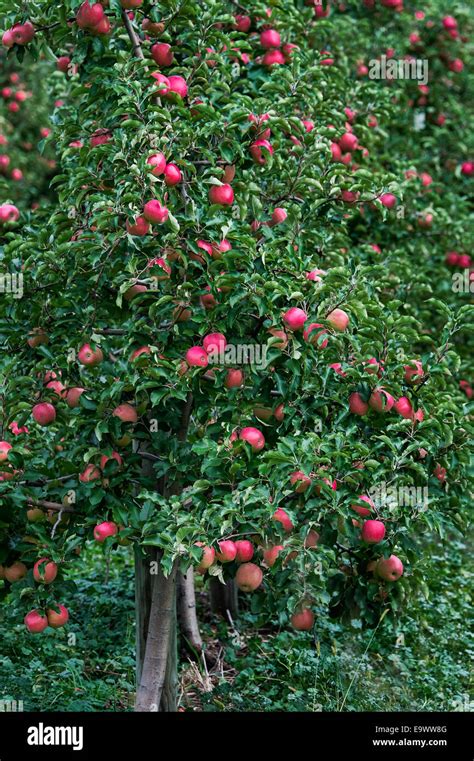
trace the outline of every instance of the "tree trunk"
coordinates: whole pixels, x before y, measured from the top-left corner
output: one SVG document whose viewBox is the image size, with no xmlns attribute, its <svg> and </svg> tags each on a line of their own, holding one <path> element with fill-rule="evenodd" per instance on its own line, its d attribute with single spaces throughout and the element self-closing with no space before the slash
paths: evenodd
<svg viewBox="0 0 474 761">
<path fill-rule="evenodd" d="M 149 621 L 152 593 L 152 584 L 153 578 L 150 572 L 150 563 L 156 560 L 156 550 L 148 551 L 144 557 L 136 545 L 134 550 L 135 564 L 135 610 L 136 632 L 136 680 L 137 690 L 140 683 L 144 658 Z"/>
<path fill-rule="evenodd" d="M 152 595 L 145 649 L 139 685 L 137 692 L 135 711 L 140 712 L 146 712 L 164 710 L 176 710 L 176 571 L 176 564 L 169 575 L 165 577 L 160 567 L 157 574 L 152 577 Z"/>
<path fill-rule="evenodd" d="M 238 589 L 233 579 L 223 584 L 216 578 L 210 578 L 210 592 L 211 608 L 212 612 L 221 616 L 228 620 L 228 611 L 233 619 L 238 615 Z"/>
<path fill-rule="evenodd" d="M 201 654 L 203 645 L 196 612 L 196 603 L 194 583 L 194 571 L 191 566 L 184 575 L 181 571 L 178 575 L 178 606 L 180 631 L 186 641 L 187 646 L 198 656 Z"/>
</svg>

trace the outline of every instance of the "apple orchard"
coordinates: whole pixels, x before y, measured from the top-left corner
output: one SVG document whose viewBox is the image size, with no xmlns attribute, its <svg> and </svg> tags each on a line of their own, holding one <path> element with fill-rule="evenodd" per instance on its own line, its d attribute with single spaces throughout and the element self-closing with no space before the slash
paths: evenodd
<svg viewBox="0 0 474 761">
<path fill-rule="evenodd" d="M 452 278 L 465 272 L 470 287 L 472 239 L 467 223 L 474 170 L 471 116 L 463 103 L 467 83 L 468 9 L 435 0 L 419 4 L 405 0 L 225 2 L 221 0 L 105 0 L 101 2 L 34 0 L 26 4 L 1 0 L 0 207 L 1 287 L 0 595 L 12 627 L 22 621 L 33 636 L 80 619 L 72 578 L 81 574 L 81 551 L 86 542 L 101 544 L 105 562 L 119 545 L 129 546 L 136 567 L 137 711 L 175 710 L 178 642 L 185 641 L 198 653 L 203 649 L 195 607 L 194 580 L 210 594 L 214 612 L 237 616 L 237 601 L 274 625 L 312 633 L 326 615 L 373 630 L 383 617 L 400 616 L 409 599 L 422 593 L 430 566 L 423 536 L 435 531 L 442 539 L 467 519 L 473 371 L 470 288 L 455 291 Z M 428 86 L 413 79 L 371 77 L 371 63 L 381 58 L 422 59 L 428 64 Z M 422 501 L 377 499 L 383 488 L 429 495 Z"/>
</svg>

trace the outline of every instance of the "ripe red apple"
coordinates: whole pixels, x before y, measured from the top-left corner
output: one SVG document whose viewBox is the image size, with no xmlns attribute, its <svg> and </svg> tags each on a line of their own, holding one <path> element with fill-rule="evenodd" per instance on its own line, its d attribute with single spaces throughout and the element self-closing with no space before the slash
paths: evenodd
<svg viewBox="0 0 474 761">
<path fill-rule="evenodd" d="M 234 192 L 232 188 L 229 184 L 223 184 L 219 186 L 213 185 L 209 190 L 209 199 L 212 204 L 224 205 L 232 205 L 234 200 Z"/>
<path fill-rule="evenodd" d="M 67 389 L 65 396 L 66 403 L 70 408 L 74 408 L 79 406 L 79 402 L 80 396 L 84 393 L 85 389 L 81 387 L 74 387 Z"/>
<path fill-rule="evenodd" d="M 166 159 L 163 153 L 159 152 L 150 156 L 147 160 L 147 165 L 153 167 L 151 173 L 156 176 L 159 176 L 164 173 L 166 166 Z"/>
<path fill-rule="evenodd" d="M 379 199 L 381 204 L 385 207 L 391 209 L 395 207 L 397 203 L 397 197 L 390 193 L 385 193 L 381 195 Z"/>
<path fill-rule="evenodd" d="M 266 164 L 269 157 L 273 155 L 273 148 L 269 141 L 264 139 L 259 139 L 250 145 L 249 151 L 255 163 L 256 163 L 262 166 Z"/>
<path fill-rule="evenodd" d="M 117 417 L 123 422 L 130 422 L 135 423 L 138 419 L 137 411 L 133 406 L 127 403 L 123 403 L 115 408 L 112 414 Z"/>
<path fill-rule="evenodd" d="M 293 308 L 288 309 L 283 316 L 283 320 L 286 326 L 290 329 L 294 331 L 300 330 L 304 325 L 305 321 L 307 320 L 307 316 L 306 312 L 302 309 L 295 307 L 291 307 Z"/>
<path fill-rule="evenodd" d="M 372 392 L 368 402 L 371 409 L 377 412 L 387 412 L 391 410 L 394 405 L 395 401 L 393 397 L 384 389 L 382 387 L 378 387 Z"/>
<path fill-rule="evenodd" d="M 0 441 L 0 462 L 3 462 L 8 459 L 8 453 L 12 446 L 9 442 L 5 441 Z"/>
<path fill-rule="evenodd" d="M 383 540 L 386 532 L 385 525 L 381 521 L 377 520 L 368 520 L 364 522 L 362 528 L 361 537 L 364 542 L 372 544 L 373 543 L 378 543 Z"/>
<path fill-rule="evenodd" d="M 318 543 L 320 538 L 320 534 L 314 530 L 312 528 L 308 533 L 305 539 L 304 544 L 304 548 L 315 548 Z"/>
<path fill-rule="evenodd" d="M 396 556 L 392 555 L 388 558 L 380 558 L 377 563 L 375 569 L 377 575 L 382 579 L 386 581 L 393 582 L 397 581 L 403 574 L 404 569 L 402 561 Z"/>
<path fill-rule="evenodd" d="M 368 412 L 369 406 L 358 392 L 353 392 L 349 397 L 349 408 L 351 412 L 360 416 L 364 416 Z"/>
<path fill-rule="evenodd" d="M 187 364 L 192 367 L 207 367 L 208 363 L 208 355 L 206 351 L 202 347 L 198 346 L 193 346 L 188 349 L 186 353 L 185 358 Z"/>
<path fill-rule="evenodd" d="M 172 65 L 173 61 L 173 52 L 170 45 L 167 43 L 155 43 L 151 48 L 151 53 L 152 57 L 156 63 L 160 66 L 165 67 Z"/>
<path fill-rule="evenodd" d="M 342 152 L 346 153 L 347 152 L 353 152 L 358 146 L 358 139 L 354 134 L 350 132 L 345 132 L 339 140 L 339 146 Z"/>
<path fill-rule="evenodd" d="M 27 568 L 22 562 L 17 560 L 10 566 L 6 566 L 4 569 L 4 573 L 5 579 L 12 583 L 18 581 L 24 577 L 27 573 Z"/>
<path fill-rule="evenodd" d="M 87 0 L 82 3 L 77 12 L 76 17 L 76 22 L 80 29 L 90 29 L 97 26 L 103 21 L 105 13 L 102 5 L 98 2 L 91 5 Z"/>
<path fill-rule="evenodd" d="M 242 370 L 236 369 L 229 369 L 226 374 L 224 384 L 227 389 L 238 388 L 242 387 L 244 383 L 244 374 Z"/>
<path fill-rule="evenodd" d="M 135 219 L 134 223 L 130 223 L 127 219 L 126 226 L 127 231 L 130 235 L 137 236 L 144 236 L 148 234 L 150 230 L 150 225 L 147 221 L 144 216 L 140 215 Z"/>
<path fill-rule="evenodd" d="M 358 498 L 358 503 L 352 503 L 350 508 L 361 516 L 366 517 L 370 515 L 375 508 L 374 504 L 370 497 L 366 495 L 360 495 Z M 363 502 L 371 507 L 364 507 L 359 504 L 357 504 Z"/>
<path fill-rule="evenodd" d="M 394 404 L 394 410 L 398 413 L 403 417 L 407 419 L 414 419 L 414 411 L 410 401 L 407 397 L 400 397 Z"/>
<path fill-rule="evenodd" d="M 436 463 L 435 470 L 434 468 L 433 475 L 441 482 L 439 483 L 444 483 L 446 480 L 447 472 L 446 468 L 442 467 L 439 463 Z"/>
<path fill-rule="evenodd" d="M 152 224 L 163 224 L 168 219 L 169 213 L 167 207 L 162 205 L 158 200 L 154 199 L 145 203 L 143 211 L 143 216 L 146 220 Z"/>
<path fill-rule="evenodd" d="M 202 548 L 202 555 L 201 560 L 199 564 L 196 569 L 200 573 L 204 573 L 208 568 L 214 564 L 215 560 L 215 552 L 214 548 L 209 546 L 205 546 L 203 542 L 196 542 L 195 545 Z"/>
<path fill-rule="evenodd" d="M 267 51 L 263 57 L 262 62 L 264 66 L 282 65 L 286 63 L 285 57 L 281 51 L 276 49 L 267 50 Z"/>
<path fill-rule="evenodd" d="M 84 470 L 79 476 L 79 481 L 82 483 L 89 483 L 93 481 L 97 480 L 102 476 L 98 468 L 92 464 L 88 464 Z"/>
<path fill-rule="evenodd" d="M 324 328 L 323 324 L 312 323 L 306 327 L 303 333 L 303 338 L 308 342 L 314 345 L 319 349 L 323 349 L 327 347 L 329 338 L 325 336 L 329 336 L 328 332 Z"/>
<path fill-rule="evenodd" d="M 458 24 L 457 25 L 457 21 L 453 16 L 447 15 L 449 16 L 446 16 L 442 19 L 442 23 L 445 29 L 449 30 L 450 29 L 456 29 Z"/>
<path fill-rule="evenodd" d="M 256 590 L 261 585 L 263 578 L 263 573 L 260 567 L 253 563 L 243 563 L 238 569 L 235 577 L 235 581 L 240 591 L 251 592 Z"/>
<path fill-rule="evenodd" d="M 204 350 L 208 353 L 223 353 L 227 344 L 227 340 L 225 336 L 221 333 L 211 333 L 206 335 L 203 340 L 203 344 Z"/>
<path fill-rule="evenodd" d="M 164 174 L 165 176 L 165 184 L 170 187 L 174 186 L 180 183 L 182 179 L 182 174 L 178 166 L 174 163 L 170 163 L 166 165 Z"/>
<path fill-rule="evenodd" d="M 32 410 L 32 415 L 34 419 L 39 425 L 44 426 L 50 425 L 56 418 L 56 411 L 53 405 L 47 402 L 43 402 L 35 405 Z"/>
<path fill-rule="evenodd" d="M 237 31 L 245 33 L 249 31 L 252 22 L 250 17 L 245 15 L 238 14 L 234 16 L 235 23 L 235 27 L 234 27 Z"/>
<path fill-rule="evenodd" d="M 284 549 L 283 545 L 275 545 L 266 548 L 263 553 L 263 557 L 264 561 L 268 567 L 273 567 L 277 559 L 280 552 Z"/>
<path fill-rule="evenodd" d="M 254 550 L 252 542 L 248 540 L 236 540 L 235 545 L 237 550 L 236 554 L 235 559 L 238 563 L 245 563 L 251 560 L 254 554 Z"/>
<path fill-rule="evenodd" d="M 85 366 L 90 367 L 95 367 L 103 361 L 103 353 L 99 346 L 94 351 L 91 347 L 90 344 L 86 343 L 81 348 L 78 353 L 78 358 L 79 362 Z"/>
<path fill-rule="evenodd" d="M 93 533 L 95 540 L 100 543 L 104 542 L 107 538 L 111 536 L 115 536 L 118 532 L 118 526 L 114 522 L 110 521 L 105 521 L 95 526 Z"/>
<path fill-rule="evenodd" d="M 51 628 L 59 628 L 65 625 L 69 618 L 69 614 L 67 608 L 60 604 L 55 605 L 55 607 L 59 608 L 59 613 L 56 609 L 52 608 L 47 609 L 47 619 L 48 623 Z"/>
<path fill-rule="evenodd" d="M 220 562 L 224 563 L 233 561 L 236 557 L 237 552 L 237 548 L 234 542 L 230 540 L 223 540 L 218 542 L 219 551 L 216 552 L 216 557 Z"/>
<path fill-rule="evenodd" d="M 412 385 L 418 384 L 423 380 L 424 374 L 423 367 L 421 361 L 417 360 L 412 360 L 409 364 L 404 367 L 405 373 L 404 378 L 406 382 Z"/>
<path fill-rule="evenodd" d="M 283 351 L 287 347 L 288 343 L 288 339 L 287 335 L 285 331 L 274 328 L 270 328 L 268 332 L 269 332 L 271 336 L 281 339 L 277 342 L 274 342 L 271 348 L 275 348 L 279 349 Z"/>
<path fill-rule="evenodd" d="M 41 614 L 38 610 L 32 610 L 26 615 L 24 619 L 24 623 L 29 632 L 33 634 L 40 633 L 48 626 L 48 620 L 46 616 Z"/>
<path fill-rule="evenodd" d="M 310 486 L 312 482 L 310 477 L 306 475 L 303 471 L 299 470 L 294 472 L 290 476 L 290 482 L 292 485 L 296 485 L 295 492 L 298 493 L 304 493 Z"/>
<path fill-rule="evenodd" d="M 287 218 L 287 213 L 285 209 L 280 207 L 276 207 L 273 211 L 271 215 L 271 226 L 275 226 L 275 225 L 283 223 Z"/>
<path fill-rule="evenodd" d="M 286 532 L 290 532 L 294 527 L 292 522 L 287 512 L 282 508 L 277 508 L 277 509 L 272 516 L 272 519 L 280 523 Z"/>
<path fill-rule="evenodd" d="M 158 91 L 159 96 L 163 96 L 166 97 L 170 91 L 170 83 L 168 78 L 159 71 L 151 72 L 151 76 L 156 80 L 156 84 Z"/>
<path fill-rule="evenodd" d="M 257 452 L 263 449 L 265 445 L 265 439 L 263 433 L 259 429 L 252 427 L 245 427 L 241 429 L 239 436 L 240 439 L 247 442 L 251 447 L 253 451 Z"/>
<path fill-rule="evenodd" d="M 117 462 L 119 468 L 121 468 L 123 464 L 123 460 L 121 456 L 118 452 L 115 451 L 114 450 L 110 456 L 106 455 L 102 455 L 100 461 L 100 467 L 103 471 L 109 461 L 114 460 Z"/>
<path fill-rule="evenodd" d="M 344 310 L 337 308 L 328 315 L 326 319 L 329 324 L 336 330 L 342 332 L 346 330 L 348 326 L 349 322 L 349 316 Z"/>
<path fill-rule="evenodd" d="M 264 49 L 279 48 L 281 44 L 281 40 L 280 35 L 276 30 L 272 29 L 265 29 L 260 35 L 260 44 Z"/>
<path fill-rule="evenodd" d="M 187 84 L 184 78 L 178 75 L 170 75 L 168 78 L 169 91 L 166 96 L 169 97 L 169 92 L 172 92 L 177 94 L 183 99 L 186 97 L 188 89 Z"/>
<path fill-rule="evenodd" d="M 40 558 L 34 565 L 33 572 L 33 576 L 36 582 L 40 583 L 49 584 L 55 580 L 58 570 L 57 564 L 51 561 L 47 558 Z"/>
<path fill-rule="evenodd" d="M 125 291 L 123 295 L 125 300 L 128 302 L 135 298 L 138 295 L 142 293 L 147 292 L 148 289 L 146 285 L 136 284 Z"/>
<path fill-rule="evenodd" d="M 291 624 L 293 628 L 299 631 L 309 631 L 313 628 L 314 624 L 314 615 L 312 611 L 307 608 L 303 608 L 300 612 L 294 613 L 291 617 Z"/>
</svg>

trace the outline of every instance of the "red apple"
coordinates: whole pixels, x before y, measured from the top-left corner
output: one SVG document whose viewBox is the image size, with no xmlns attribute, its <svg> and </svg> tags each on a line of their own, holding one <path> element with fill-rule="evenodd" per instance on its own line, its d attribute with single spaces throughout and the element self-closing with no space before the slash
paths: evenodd
<svg viewBox="0 0 474 761">
<path fill-rule="evenodd" d="M 263 573 L 260 567 L 253 563 L 243 563 L 238 569 L 235 577 L 235 581 L 240 591 L 251 592 L 256 590 L 261 585 L 263 578 Z"/>
<path fill-rule="evenodd" d="M 394 410 L 398 413 L 403 417 L 407 419 L 414 419 L 414 413 L 413 408 L 410 401 L 407 397 L 400 397 L 394 404 Z"/>
<path fill-rule="evenodd" d="M 159 152 L 150 156 L 147 160 L 147 165 L 153 167 L 151 171 L 152 175 L 158 176 L 164 173 L 166 166 L 166 159 L 163 153 Z"/>
<path fill-rule="evenodd" d="M 51 561 L 47 558 L 40 558 L 34 565 L 33 572 L 33 576 L 36 582 L 40 583 L 49 584 L 55 580 L 58 570 L 57 564 Z"/>
<path fill-rule="evenodd" d="M 169 212 L 166 206 L 163 206 L 158 200 L 154 199 L 145 203 L 143 211 L 143 216 L 146 220 L 152 224 L 163 224 L 168 218 Z"/>
<path fill-rule="evenodd" d="M 53 405 L 49 403 L 43 402 L 35 405 L 32 410 L 32 415 L 34 419 L 39 425 L 44 426 L 50 425 L 56 418 L 56 411 Z"/>
<path fill-rule="evenodd" d="M 214 548 L 209 546 L 205 546 L 203 542 L 196 542 L 195 545 L 202 548 L 202 555 L 201 560 L 199 564 L 196 569 L 200 573 L 204 573 L 208 568 L 214 564 L 215 560 L 215 552 Z"/>
<path fill-rule="evenodd" d="M 118 532 L 118 527 L 115 523 L 110 521 L 106 521 L 96 525 L 93 532 L 95 540 L 100 543 L 104 542 L 107 538 L 111 536 L 115 536 Z"/>
<path fill-rule="evenodd" d="M 290 476 L 290 482 L 292 485 L 296 485 L 295 492 L 298 493 L 304 493 L 310 486 L 312 482 L 310 477 L 306 475 L 303 471 L 299 470 L 294 472 Z"/>
<path fill-rule="evenodd" d="M 174 163 L 170 163 L 166 165 L 164 174 L 165 176 L 165 184 L 170 187 L 174 186 L 180 183 L 182 179 L 182 174 L 178 166 Z"/>
<path fill-rule="evenodd" d="M 377 575 L 382 579 L 386 581 L 393 582 L 397 581 L 403 574 L 404 569 L 402 561 L 396 555 L 392 555 L 388 558 L 380 558 L 377 562 L 375 569 Z"/>
<path fill-rule="evenodd" d="M 360 416 L 364 416 L 368 412 L 369 406 L 358 392 L 353 392 L 349 397 L 349 408 L 351 412 Z"/>
<path fill-rule="evenodd" d="M 239 436 L 240 439 L 247 442 L 251 447 L 253 451 L 257 452 L 263 449 L 265 445 L 265 439 L 262 432 L 258 429 L 253 427 L 245 427 L 241 429 Z"/>
<path fill-rule="evenodd" d="M 219 549 L 216 553 L 216 557 L 220 562 L 224 563 L 233 561 L 236 557 L 237 552 L 237 548 L 234 542 L 230 540 L 223 540 L 218 542 Z"/>
<path fill-rule="evenodd" d="M 115 408 L 112 414 L 117 417 L 123 422 L 130 422 L 134 423 L 138 421 L 138 416 L 135 408 L 131 404 L 125 403 L 120 405 Z"/>
<path fill-rule="evenodd" d="M 363 517 L 368 517 L 375 508 L 374 504 L 370 497 L 366 495 L 360 495 L 358 498 L 358 503 L 351 503 L 351 509 Z M 359 504 L 357 504 L 363 502 L 371 507 L 364 507 Z"/>
<path fill-rule="evenodd" d="M 79 362 L 85 366 L 90 367 L 94 367 L 101 363 L 104 357 L 102 350 L 98 346 L 94 351 L 91 347 L 90 344 L 86 343 L 81 348 L 78 353 L 78 358 Z"/>
<path fill-rule="evenodd" d="M 313 629 L 314 623 L 314 615 L 312 611 L 307 608 L 303 608 L 300 612 L 294 613 L 291 617 L 291 624 L 293 628 L 299 631 L 309 631 Z"/>
<path fill-rule="evenodd" d="M 326 319 L 329 324 L 336 330 L 342 332 L 346 330 L 348 326 L 349 322 L 349 317 L 347 313 L 343 310 L 337 308 L 328 315 Z"/>
<path fill-rule="evenodd" d="M 8 459 L 8 453 L 12 446 L 9 442 L 5 441 L 0 441 L 0 462 L 3 462 Z"/>
<path fill-rule="evenodd" d="M 209 199 L 212 204 L 224 205 L 232 205 L 234 200 L 234 192 L 232 188 L 229 184 L 223 184 L 219 186 L 213 185 L 209 190 Z"/>
<path fill-rule="evenodd" d="M 11 583 L 18 581 L 24 577 L 27 573 L 27 567 L 20 561 L 15 561 L 12 565 L 4 568 L 4 573 L 5 579 Z"/>
<path fill-rule="evenodd" d="M 291 307 L 293 308 L 288 309 L 283 316 L 283 320 L 288 328 L 294 331 L 299 330 L 303 327 L 306 320 L 307 320 L 307 316 L 306 312 L 302 309 L 295 307 Z"/>
<path fill-rule="evenodd" d="M 395 401 L 393 397 L 384 389 L 382 387 L 378 387 L 372 392 L 368 402 L 370 407 L 375 411 L 380 413 L 390 411 L 394 405 Z"/>
<path fill-rule="evenodd" d="M 151 48 L 151 53 L 152 57 L 157 64 L 162 67 L 166 67 L 172 65 L 173 61 L 173 52 L 170 45 L 167 43 L 155 43 Z"/>
<path fill-rule="evenodd" d="M 223 353 L 227 344 L 227 340 L 225 336 L 221 333 L 210 333 L 205 336 L 203 340 L 203 344 L 204 350 L 208 353 Z"/>
<path fill-rule="evenodd" d="M 185 358 L 187 364 L 192 367 L 207 367 L 208 363 L 208 355 L 206 351 L 202 347 L 198 346 L 193 346 L 188 349 L 186 353 Z"/>
<path fill-rule="evenodd" d="M 92 464 L 88 464 L 84 470 L 79 476 L 79 481 L 82 483 L 89 483 L 99 479 L 102 476 L 98 468 Z"/>
<path fill-rule="evenodd" d="M 244 383 L 244 374 L 242 370 L 236 369 L 229 369 L 226 374 L 224 384 L 227 389 L 238 388 L 242 387 Z"/>
<path fill-rule="evenodd" d="M 40 633 L 48 626 L 48 620 L 46 616 L 41 614 L 38 610 L 32 610 L 26 615 L 24 619 L 24 623 L 29 632 L 33 634 Z"/>
<path fill-rule="evenodd" d="M 245 563 L 251 560 L 254 554 L 254 550 L 252 542 L 248 540 L 236 540 L 235 545 L 237 550 L 236 554 L 235 559 L 238 563 Z"/>
<path fill-rule="evenodd" d="M 404 367 L 405 373 L 404 378 L 406 382 L 412 385 L 418 384 L 423 380 L 424 374 L 423 367 L 421 361 L 417 360 L 412 360 L 409 364 Z"/>
<path fill-rule="evenodd" d="M 363 541 L 370 544 L 374 543 L 378 543 L 383 540 L 386 532 L 385 526 L 381 521 L 377 520 L 368 520 L 363 523 L 361 535 Z"/>
<path fill-rule="evenodd" d="M 273 567 L 277 559 L 280 552 L 284 549 L 283 545 L 276 545 L 268 547 L 264 550 L 263 555 L 264 561 L 268 567 Z"/>
<path fill-rule="evenodd" d="M 272 516 L 272 519 L 280 523 L 286 532 L 290 532 L 294 527 L 292 522 L 289 516 L 285 510 L 279 507 Z"/>
<path fill-rule="evenodd" d="M 57 604 L 54 608 L 47 609 L 47 619 L 48 623 L 51 628 L 59 628 L 65 625 L 69 618 L 69 614 L 67 608 L 61 604 Z M 59 612 L 58 612 L 55 608 L 59 608 Z"/>
</svg>

